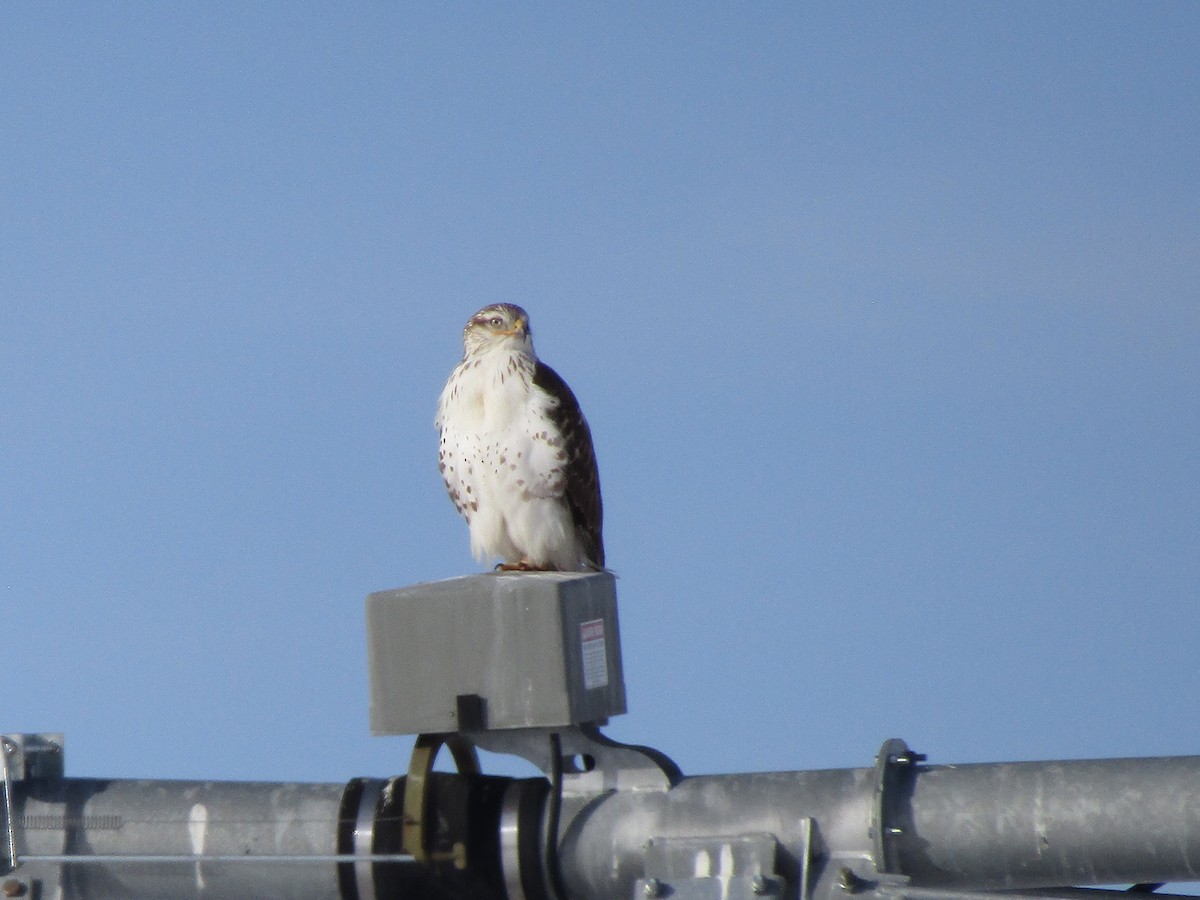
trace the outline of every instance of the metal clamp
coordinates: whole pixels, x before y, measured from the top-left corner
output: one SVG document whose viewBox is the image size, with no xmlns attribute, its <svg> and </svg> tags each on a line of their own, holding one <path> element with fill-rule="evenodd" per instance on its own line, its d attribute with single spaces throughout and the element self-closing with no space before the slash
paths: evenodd
<svg viewBox="0 0 1200 900">
<path fill-rule="evenodd" d="M 880 874 L 900 872 L 896 840 L 905 830 L 895 819 L 896 795 L 904 780 L 911 774 L 914 764 L 925 760 L 926 756 L 911 750 L 903 740 L 895 738 L 885 741 L 877 755 L 874 770 L 874 786 L 870 827 L 875 867 Z"/>
<path fill-rule="evenodd" d="M 0 852 L 0 873 L 10 873 L 20 865 L 16 837 L 16 815 L 12 786 L 13 782 L 62 777 L 64 769 L 63 754 L 63 735 L 59 733 L 37 733 L 23 734 L 16 733 L 0 735 L 0 773 L 2 777 L 2 796 L 0 800 L 4 812 L 3 848 Z"/>
<path fill-rule="evenodd" d="M 428 788 L 429 778 L 438 751 L 444 745 L 449 748 L 460 774 L 469 775 L 479 774 L 480 766 L 475 748 L 462 734 L 419 734 L 414 747 L 405 784 L 401 829 L 403 849 L 419 863 L 438 861 L 426 848 L 426 819 L 428 811 Z M 450 858 L 458 869 L 466 869 L 465 848 L 457 844 Z"/>
</svg>

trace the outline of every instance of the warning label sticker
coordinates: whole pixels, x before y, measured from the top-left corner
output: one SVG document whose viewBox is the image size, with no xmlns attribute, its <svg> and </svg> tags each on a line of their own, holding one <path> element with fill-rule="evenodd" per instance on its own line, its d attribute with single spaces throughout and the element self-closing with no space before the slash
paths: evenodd
<svg viewBox="0 0 1200 900">
<path fill-rule="evenodd" d="M 595 688 L 607 686 L 608 680 L 604 624 L 602 618 L 581 623 L 580 627 L 582 654 L 584 688 L 589 690 Z"/>
</svg>

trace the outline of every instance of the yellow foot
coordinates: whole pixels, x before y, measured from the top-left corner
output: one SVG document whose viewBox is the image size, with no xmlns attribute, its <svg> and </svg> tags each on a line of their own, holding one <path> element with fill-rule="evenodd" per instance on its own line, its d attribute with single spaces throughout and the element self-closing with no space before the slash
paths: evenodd
<svg viewBox="0 0 1200 900">
<path fill-rule="evenodd" d="M 550 567 L 537 565 L 526 559 L 516 563 L 500 563 L 496 565 L 495 570 L 500 571 L 534 572 L 547 571 L 555 571 Z"/>
</svg>

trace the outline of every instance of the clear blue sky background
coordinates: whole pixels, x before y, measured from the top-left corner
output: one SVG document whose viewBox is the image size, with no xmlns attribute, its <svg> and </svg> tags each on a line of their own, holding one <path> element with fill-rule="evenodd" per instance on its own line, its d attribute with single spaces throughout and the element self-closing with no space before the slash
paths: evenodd
<svg viewBox="0 0 1200 900">
<path fill-rule="evenodd" d="M 403 771 L 410 742 L 368 734 L 363 598 L 371 591 L 479 571 L 435 468 L 434 401 L 460 350 L 461 323 L 482 304 L 513 300 L 530 310 L 540 353 L 573 384 L 595 431 L 606 503 L 606 543 L 619 580 L 629 711 L 609 733 L 664 749 L 689 773 L 868 765 L 882 739 L 899 735 L 938 762 L 1200 753 L 1200 488 L 1200 4 L 1028 3 L 371 5 L 309 4 L 5 4 L 0 11 L 0 600 L 4 628 L 0 729 L 65 731 L 68 772 L 81 775 L 334 781 Z"/>
</svg>

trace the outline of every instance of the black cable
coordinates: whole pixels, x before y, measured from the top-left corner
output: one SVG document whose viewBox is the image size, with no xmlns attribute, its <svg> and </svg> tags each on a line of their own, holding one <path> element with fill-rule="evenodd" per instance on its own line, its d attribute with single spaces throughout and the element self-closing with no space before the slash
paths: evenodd
<svg viewBox="0 0 1200 900">
<path fill-rule="evenodd" d="M 560 868 L 558 850 L 558 833 L 563 793 L 563 766 L 561 736 L 557 733 L 551 733 L 551 790 L 547 821 L 546 843 L 544 856 L 553 892 L 559 900 L 566 900 L 567 896 L 563 883 Z"/>
</svg>

